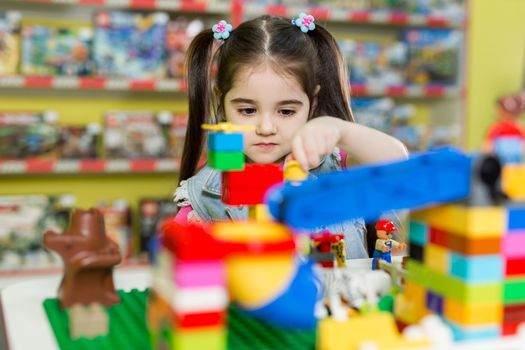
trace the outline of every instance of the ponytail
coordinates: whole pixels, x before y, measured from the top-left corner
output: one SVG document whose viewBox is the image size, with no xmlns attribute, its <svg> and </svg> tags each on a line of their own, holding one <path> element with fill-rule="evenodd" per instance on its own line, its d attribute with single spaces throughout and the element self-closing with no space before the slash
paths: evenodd
<svg viewBox="0 0 525 350">
<path fill-rule="evenodd" d="M 327 115 L 336 117 L 353 122 L 354 120 L 350 107 L 350 97 L 347 76 L 347 71 L 339 48 L 334 38 L 324 27 L 317 25 L 315 29 L 308 33 L 314 44 L 317 49 L 319 62 L 318 79 L 321 85 L 317 98 L 317 105 L 314 114 L 316 116 Z"/>
<path fill-rule="evenodd" d="M 200 32 L 192 41 L 188 50 L 186 63 L 188 80 L 188 95 L 189 113 L 188 124 L 185 139 L 181 162 L 179 182 L 193 176 L 196 170 L 204 145 L 204 136 L 201 126 L 210 115 L 211 96 L 210 71 L 212 56 L 212 50 L 214 41 L 212 29 L 208 29 Z"/>
</svg>

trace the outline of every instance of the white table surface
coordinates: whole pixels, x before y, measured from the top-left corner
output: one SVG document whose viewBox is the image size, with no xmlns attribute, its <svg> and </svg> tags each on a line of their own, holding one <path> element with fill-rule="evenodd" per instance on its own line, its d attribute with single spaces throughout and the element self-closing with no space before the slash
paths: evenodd
<svg viewBox="0 0 525 350">
<path fill-rule="evenodd" d="M 43 305 L 44 298 L 56 298 L 59 283 L 62 277 L 60 273 L 52 276 L 41 276 L 34 280 L 17 283 L 4 288 L 0 293 L 0 300 L 8 348 L 10 350 L 59 350 L 54 334 L 48 321 Z M 134 288 L 145 289 L 151 284 L 150 278 L 151 274 L 149 269 L 145 267 L 115 269 L 114 280 L 116 289 L 120 289 L 128 291 Z"/>
</svg>

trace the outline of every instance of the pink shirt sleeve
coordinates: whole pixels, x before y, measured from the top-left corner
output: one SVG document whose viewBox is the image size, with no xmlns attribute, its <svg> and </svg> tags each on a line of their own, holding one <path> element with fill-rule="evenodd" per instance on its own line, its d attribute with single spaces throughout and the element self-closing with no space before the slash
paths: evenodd
<svg viewBox="0 0 525 350">
<path fill-rule="evenodd" d="M 188 215 L 192 210 L 192 209 L 191 205 L 187 205 L 180 208 L 180 209 L 175 217 L 175 222 L 178 224 L 183 225 L 187 225 L 188 223 Z"/>
<path fill-rule="evenodd" d="M 339 148 L 339 152 L 341 157 L 341 167 L 342 169 L 346 169 L 347 159 L 347 154 L 344 150 L 340 149 Z"/>
</svg>

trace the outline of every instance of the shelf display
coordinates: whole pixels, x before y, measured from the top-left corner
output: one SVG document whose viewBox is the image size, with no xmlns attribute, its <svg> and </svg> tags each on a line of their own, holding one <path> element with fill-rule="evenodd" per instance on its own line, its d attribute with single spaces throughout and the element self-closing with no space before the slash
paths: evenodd
<svg viewBox="0 0 525 350">
<path fill-rule="evenodd" d="M 0 12 L 0 75 L 13 75 L 17 73 L 17 66 L 19 61 L 20 41 L 20 27 L 21 13 L 14 11 L 6 11 L 4 12 Z"/>
</svg>

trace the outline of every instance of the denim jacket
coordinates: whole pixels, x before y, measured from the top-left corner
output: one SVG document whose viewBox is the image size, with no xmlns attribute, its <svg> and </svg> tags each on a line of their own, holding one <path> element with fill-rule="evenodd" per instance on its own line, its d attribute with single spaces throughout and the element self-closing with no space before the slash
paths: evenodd
<svg viewBox="0 0 525 350">
<path fill-rule="evenodd" d="M 246 220 L 248 214 L 246 206 L 229 206 L 222 203 L 221 198 L 221 173 L 205 165 L 197 174 L 185 181 L 182 181 L 180 186 L 175 193 L 175 200 L 180 207 L 190 205 L 194 211 L 190 213 L 193 218 L 207 221 L 234 220 Z M 333 233 L 344 233 L 345 237 L 346 249 L 347 258 L 368 258 L 366 246 L 366 231 L 363 219 L 356 219 L 342 223 L 320 228 L 314 231 L 328 230 Z M 319 174 L 327 172 L 341 169 L 341 158 L 337 150 L 330 155 L 325 157 L 319 166 L 309 172 L 309 178 L 316 178 Z"/>
</svg>

